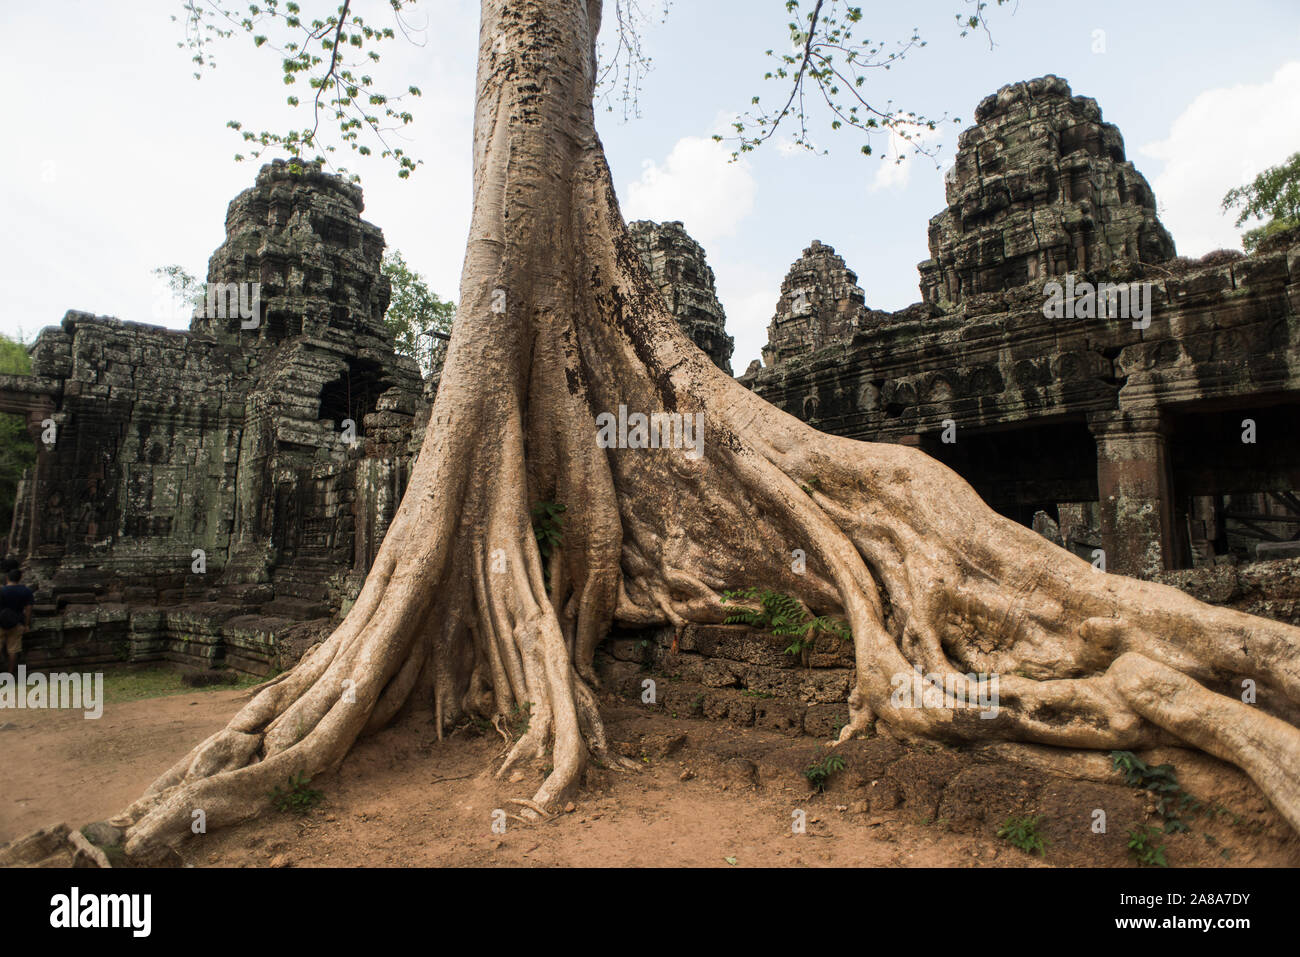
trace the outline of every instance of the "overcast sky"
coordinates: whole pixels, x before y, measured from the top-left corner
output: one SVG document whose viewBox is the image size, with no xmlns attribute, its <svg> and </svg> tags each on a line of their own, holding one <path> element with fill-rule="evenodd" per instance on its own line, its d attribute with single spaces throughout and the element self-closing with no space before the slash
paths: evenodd
<svg viewBox="0 0 1300 957">
<path fill-rule="evenodd" d="M 1129 156 L 1152 183 L 1163 219 L 1184 256 L 1239 245 L 1239 233 L 1218 209 L 1223 193 L 1300 148 L 1300 4 L 1295 0 L 1121 0 L 1025 0 L 992 14 L 994 47 L 982 36 L 959 38 L 952 14 L 968 5 L 961 0 L 865 3 L 864 35 L 884 42 L 905 38 L 915 26 L 929 44 L 890 71 L 873 76 L 868 95 L 929 115 L 953 118 L 931 142 L 939 161 L 913 156 L 900 166 L 861 156 L 856 135 L 813 127 L 830 156 L 808 155 L 772 142 L 737 165 L 709 138 L 757 94 L 776 100 L 777 85 L 763 82 L 766 49 L 788 46 L 782 0 L 675 0 L 666 20 L 644 31 L 654 62 L 633 123 L 609 114 L 597 119 L 627 218 L 680 219 L 707 251 L 737 346 L 733 364 L 739 373 L 761 350 L 784 273 L 813 238 L 832 244 L 858 274 L 871 308 L 899 309 L 918 299 L 916 264 L 927 257 L 926 223 L 943 205 L 942 172 L 979 99 L 1006 83 L 1054 72 L 1094 99 L 1124 134 Z M 225 124 L 236 118 L 252 129 L 287 124 L 277 58 L 237 37 L 221 46 L 217 68 L 196 82 L 176 22 L 181 0 L 42 0 L 37 4 L 5 0 L 0 6 L 0 77 L 7 92 L 6 147 L 0 153 L 0 302 L 0 332 L 28 340 L 71 308 L 182 328 L 189 323 L 159 290 L 152 268 L 176 262 L 199 276 L 223 236 L 226 205 L 255 177 L 257 165 L 231 159 L 242 145 Z M 423 88 L 406 147 L 425 164 L 406 182 L 375 161 L 350 164 L 364 177 L 365 213 L 441 295 L 455 298 L 469 218 L 471 121 L 477 25 L 477 0 L 422 0 L 412 20 L 427 27 L 420 45 L 389 43 L 376 76 Z M 889 139 L 879 137 L 876 154 L 890 156 Z"/>
</svg>

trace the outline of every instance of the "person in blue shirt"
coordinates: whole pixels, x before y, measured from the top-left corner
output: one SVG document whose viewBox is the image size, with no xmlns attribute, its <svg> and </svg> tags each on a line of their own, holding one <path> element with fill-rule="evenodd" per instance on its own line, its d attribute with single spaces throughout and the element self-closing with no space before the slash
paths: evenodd
<svg viewBox="0 0 1300 957">
<path fill-rule="evenodd" d="M 35 596 L 31 589 L 21 584 L 22 570 L 15 566 L 7 572 L 7 583 L 0 591 L 0 646 L 6 655 L 8 672 L 16 673 L 17 658 L 22 649 L 22 636 L 30 626 L 32 606 Z"/>
</svg>

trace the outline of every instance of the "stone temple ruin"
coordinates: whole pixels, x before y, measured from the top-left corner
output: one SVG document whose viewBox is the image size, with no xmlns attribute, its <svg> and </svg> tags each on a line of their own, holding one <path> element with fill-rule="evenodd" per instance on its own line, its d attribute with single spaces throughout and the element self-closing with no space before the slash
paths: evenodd
<svg viewBox="0 0 1300 957">
<path fill-rule="evenodd" d="M 857 285 L 857 276 L 831 248 L 815 239 L 792 267 L 783 282 L 775 316 L 768 328 L 768 343 L 763 350 L 763 360 L 769 367 L 784 363 L 832 344 L 849 341 L 857 330 L 867 328 L 874 318 L 865 305 L 865 292 Z M 746 375 L 757 370 L 752 364 Z"/>
<path fill-rule="evenodd" d="M 1146 577 L 1193 566 L 1251 545 L 1251 557 L 1300 553 L 1290 541 L 1300 529 L 1300 449 L 1291 437 L 1300 395 L 1300 270 L 1298 237 L 1283 235 L 1251 257 L 1223 250 L 1195 262 L 1176 258 L 1173 241 L 1158 221 L 1151 186 L 1125 157 L 1122 138 L 1091 99 L 1072 95 L 1066 81 L 1050 76 L 1004 88 L 978 105 L 975 126 L 961 134 L 955 165 L 946 177 L 947 208 L 929 223 L 930 259 L 920 264 L 922 302 L 894 314 L 869 311 L 852 275 L 830 248 L 815 242 L 790 271 L 770 330 L 765 365 L 741 378 L 755 392 L 825 432 L 919 446 L 963 475 L 997 511 L 1053 534 L 1085 558 L 1103 549 L 1108 570 Z M 1065 290 L 1101 282 L 1150 282 L 1152 309 L 1147 319 L 1045 316 L 1045 288 L 1055 278 Z M 805 315 L 790 305 L 798 290 Z"/>
<path fill-rule="evenodd" d="M 716 365 L 730 375 L 732 371 L 730 361 L 734 348 L 734 339 L 726 334 L 724 310 L 717 298 L 713 270 L 707 265 L 703 248 L 687 234 L 681 222 L 657 224 L 646 220 L 629 223 L 629 231 L 643 261 L 662 292 L 674 317 L 694 343 L 711 358 Z"/>
<path fill-rule="evenodd" d="M 25 641 L 31 666 L 160 658 L 200 666 L 222 663 L 250 671 L 266 671 L 277 662 L 276 637 L 294 622 L 328 616 L 357 591 L 401 496 L 426 412 L 417 364 L 396 354 L 382 321 L 391 291 L 379 268 L 384 244 L 381 230 L 361 220 L 361 189 L 314 168 L 294 175 L 283 162 L 267 166 L 227 210 L 226 240 L 209 261 L 208 286 L 260 283 L 258 312 L 245 319 L 233 307 L 239 295 L 198 308 L 188 333 L 70 311 L 60 326 L 43 329 L 32 348 L 32 378 L 5 377 L 0 386 L 0 409 L 26 414 L 38 451 L 37 464 L 20 487 L 8 548 L 39 586 L 33 629 Z M 41 422 L 53 421 L 55 433 L 47 444 Z"/>
<path fill-rule="evenodd" d="M 1162 578 L 1209 600 L 1300 624 L 1299 560 L 1245 564 L 1232 559 L 1287 556 L 1300 529 L 1300 451 L 1289 435 L 1300 398 L 1300 236 L 1281 233 L 1251 257 L 1224 251 L 1194 262 L 1177 258 L 1148 183 L 1125 157 L 1122 138 L 1091 101 L 1052 76 L 1006 87 L 980 104 L 946 179 L 946 208 L 929 224 L 930 259 L 920 265 L 921 302 L 895 313 L 871 309 L 854 273 L 829 245 L 812 241 L 783 283 L 763 355 L 739 380 L 765 398 L 828 433 L 921 447 L 963 475 L 997 511 L 1041 530 L 1087 559 L 1103 553 L 1107 571 Z M 0 378 L 0 411 L 26 415 L 39 455 L 20 492 L 7 549 L 39 587 L 34 629 L 26 640 L 30 666 L 157 660 L 262 673 L 293 660 L 297 637 L 325 628 L 356 594 L 404 490 L 427 421 L 434 382 L 422 382 L 415 362 L 396 353 L 382 322 L 390 290 L 380 271 L 383 234 L 362 219 L 361 190 L 313 167 L 301 175 L 273 163 L 229 206 L 226 240 L 210 260 L 208 284 L 261 283 L 256 321 L 204 307 L 186 333 L 71 312 L 32 346 L 33 376 Z M 598 660 L 612 690 L 635 690 L 646 666 L 674 676 L 674 709 L 778 730 L 829 735 L 846 719 L 852 652 L 822 637 L 802 667 L 768 636 L 729 626 L 690 626 L 682 634 L 614 635 Z M 631 223 L 637 249 L 685 332 L 729 375 L 733 346 L 705 254 L 678 223 Z M 1150 282 L 1153 307 L 1146 319 L 1045 316 L 1045 287 L 1051 283 Z"/>
</svg>

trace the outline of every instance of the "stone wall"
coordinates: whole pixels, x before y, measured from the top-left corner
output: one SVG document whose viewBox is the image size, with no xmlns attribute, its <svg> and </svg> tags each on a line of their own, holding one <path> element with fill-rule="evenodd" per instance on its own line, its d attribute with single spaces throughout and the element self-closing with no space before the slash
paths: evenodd
<svg viewBox="0 0 1300 957">
<path fill-rule="evenodd" d="M 656 704 L 675 716 L 723 720 L 738 726 L 832 738 L 848 720 L 847 697 L 853 681 L 854 657 L 851 643 L 820 635 L 807 660 L 784 652 L 791 640 L 736 625 L 688 625 L 678 635 L 671 627 L 612 635 L 599 649 L 595 665 L 605 687 L 618 695 L 640 700 L 648 690 L 645 682 L 652 681 Z"/>
</svg>

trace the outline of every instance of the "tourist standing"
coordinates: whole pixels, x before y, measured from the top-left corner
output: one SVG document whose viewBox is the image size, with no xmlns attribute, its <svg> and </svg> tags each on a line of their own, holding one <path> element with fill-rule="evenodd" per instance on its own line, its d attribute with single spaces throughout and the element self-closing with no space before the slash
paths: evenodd
<svg viewBox="0 0 1300 957">
<path fill-rule="evenodd" d="M 14 566 L 7 573 L 7 583 L 0 591 L 0 645 L 6 657 L 7 669 L 10 673 L 16 673 L 17 658 L 22 649 L 22 636 L 30 626 L 32 608 L 35 596 L 31 589 L 21 583 L 22 569 Z"/>
</svg>

